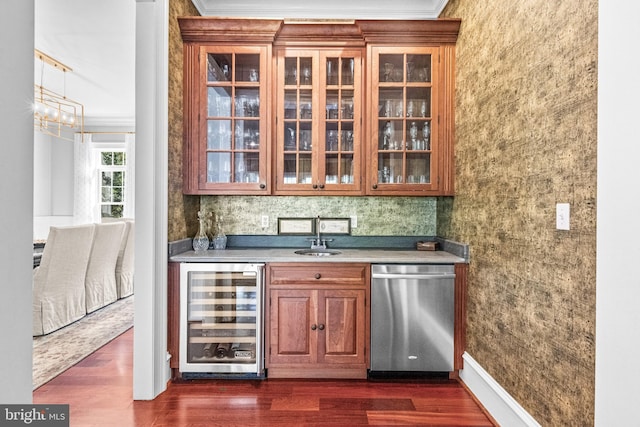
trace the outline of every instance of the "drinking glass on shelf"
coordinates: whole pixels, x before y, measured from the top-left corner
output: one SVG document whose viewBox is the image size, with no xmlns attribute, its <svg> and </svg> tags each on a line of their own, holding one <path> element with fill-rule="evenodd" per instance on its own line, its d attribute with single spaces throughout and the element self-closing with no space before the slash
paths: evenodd
<svg viewBox="0 0 640 427">
<path fill-rule="evenodd" d="M 397 101 L 396 108 L 396 116 L 398 117 L 402 117 L 403 115 L 403 103 L 402 99 L 401 99 Z"/>
<path fill-rule="evenodd" d="M 408 62 L 406 63 L 407 73 L 407 82 L 412 81 L 412 74 L 414 70 L 415 66 L 413 62 Z"/>
<path fill-rule="evenodd" d="M 392 75 L 394 67 L 394 64 L 388 62 L 384 64 L 384 78 L 386 82 L 390 82 L 394 80 Z"/>
<path fill-rule="evenodd" d="M 391 99 L 390 101 L 389 99 L 385 101 L 384 108 L 384 116 L 387 117 L 392 117 L 393 113 L 391 112 L 393 111 Z"/>
<path fill-rule="evenodd" d="M 302 81 L 301 83 L 305 85 L 311 84 L 311 72 L 309 68 L 309 67 L 304 66 L 301 71 Z"/>
<path fill-rule="evenodd" d="M 407 100 L 407 111 L 406 113 L 407 117 L 414 117 L 414 104 L 412 100 Z"/>
<path fill-rule="evenodd" d="M 252 82 L 258 82 L 258 70 L 253 68 L 249 70 L 249 81 Z"/>
</svg>

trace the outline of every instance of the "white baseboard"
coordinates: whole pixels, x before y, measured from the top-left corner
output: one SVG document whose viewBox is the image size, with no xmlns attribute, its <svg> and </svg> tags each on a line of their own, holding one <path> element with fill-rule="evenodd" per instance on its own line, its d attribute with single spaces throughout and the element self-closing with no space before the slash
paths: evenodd
<svg viewBox="0 0 640 427">
<path fill-rule="evenodd" d="M 466 351 L 463 355 L 464 363 L 464 369 L 460 371 L 460 378 L 500 426 L 516 427 L 520 426 L 527 427 L 540 427 L 540 424 L 512 397 L 481 367 Z"/>
</svg>

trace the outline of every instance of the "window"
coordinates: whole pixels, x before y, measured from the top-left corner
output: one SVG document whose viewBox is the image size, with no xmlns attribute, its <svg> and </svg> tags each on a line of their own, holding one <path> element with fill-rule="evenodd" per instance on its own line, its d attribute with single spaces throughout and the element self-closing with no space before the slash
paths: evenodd
<svg viewBox="0 0 640 427">
<path fill-rule="evenodd" d="M 113 151 L 101 151 L 99 171 L 100 175 L 100 210 L 102 219 L 111 218 L 122 218 L 124 214 L 127 201 L 125 196 L 126 176 L 126 153 L 123 151 Z"/>
</svg>

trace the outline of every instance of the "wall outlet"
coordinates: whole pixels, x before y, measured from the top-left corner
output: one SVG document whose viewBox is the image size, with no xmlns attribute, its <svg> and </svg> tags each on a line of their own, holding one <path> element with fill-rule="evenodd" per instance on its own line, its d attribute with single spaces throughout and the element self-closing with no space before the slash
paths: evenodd
<svg viewBox="0 0 640 427">
<path fill-rule="evenodd" d="M 261 226 L 264 230 L 265 229 L 269 227 L 269 216 L 267 215 L 262 215 L 261 218 Z"/>
<path fill-rule="evenodd" d="M 556 203 L 556 229 L 561 230 L 570 230 L 570 203 Z"/>
<path fill-rule="evenodd" d="M 352 215 L 350 216 L 351 220 L 351 225 L 350 223 L 351 228 L 357 228 L 358 224 L 358 220 L 357 215 Z"/>
</svg>

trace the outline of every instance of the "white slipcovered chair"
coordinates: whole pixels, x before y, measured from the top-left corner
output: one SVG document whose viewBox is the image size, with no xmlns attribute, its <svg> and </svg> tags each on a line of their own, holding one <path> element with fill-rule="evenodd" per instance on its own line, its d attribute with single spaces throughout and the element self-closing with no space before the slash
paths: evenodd
<svg viewBox="0 0 640 427">
<path fill-rule="evenodd" d="M 122 237 L 122 241 L 115 271 L 117 288 L 118 290 L 118 298 L 123 298 L 132 295 L 134 292 L 134 233 L 135 222 L 131 220 L 127 220 L 125 223 L 125 229 Z"/>
<path fill-rule="evenodd" d="M 95 232 L 93 244 L 90 254 L 85 280 L 86 312 L 90 313 L 96 310 L 116 301 L 118 296 L 115 273 L 116 265 L 125 226 L 125 222 L 116 222 L 112 223 L 107 223 L 95 224 Z"/>
<path fill-rule="evenodd" d="M 60 227 L 51 227 L 42 255 L 40 266 L 35 269 L 33 275 L 33 336 L 48 334 L 85 316 L 86 312 L 85 287 L 85 280 L 95 229 L 93 223 L 82 226 Z"/>
</svg>

